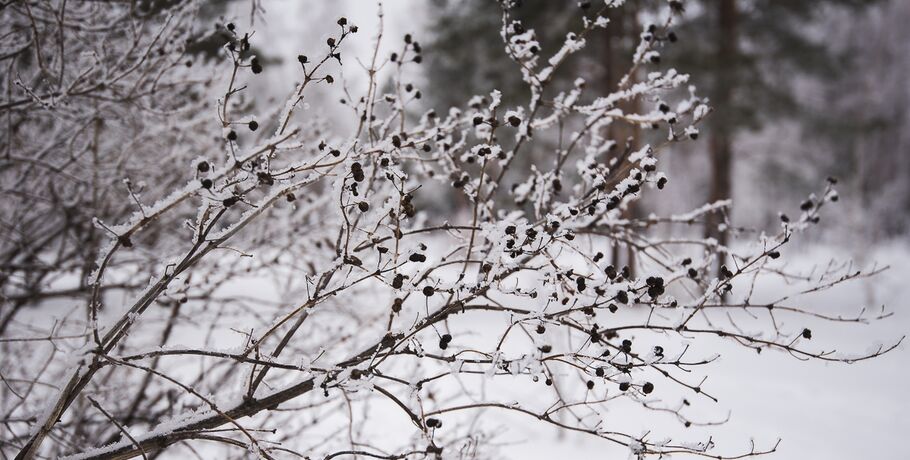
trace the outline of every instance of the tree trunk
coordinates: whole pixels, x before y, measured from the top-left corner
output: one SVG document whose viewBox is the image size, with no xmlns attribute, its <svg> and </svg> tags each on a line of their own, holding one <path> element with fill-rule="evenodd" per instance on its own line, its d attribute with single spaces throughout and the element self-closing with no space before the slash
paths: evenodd
<svg viewBox="0 0 910 460">
<path fill-rule="evenodd" d="M 733 132 L 731 107 L 733 82 L 735 78 L 736 43 L 737 37 L 736 33 L 737 11 L 735 0 L 718 0 L 717 70 L 714 95 L 714 103 L 718 112 L 711 124 L 710 158 L 711 168 L 710 202 L 732 198 L 733 151 L 732 142 Z M 717 228 L 723 221 L 721 213 L 711 213 L 706 217 L 705 236 L 715 238 L 719 244 L 725 246 L 728 242 L 728 229 Z M 717 270 L 725 261 L 726 257 L 721 253 L 717 260 Z"/>
<path fill-rule="evenodd" d="M 604 61 L 605 65 L 604 82 L 606 91 L 610 93 L 616 90 L 622 78 L 628 70 L 629 38 L 637 36 L 638 22 L 634 10 L 623 10 L 615 9 L 609 12 L 610 23 L 606 29 L 606 41 Z M 626 149 L 639 149 L 640 137 L 639 127 L 616 121 L 610 127 L 608 135 L 618 144 L 615 154 L 621 153 Z M 618 245 L 612 249 L 611 262 L 614 266 L 619 267 L 624 264 L 629 266 L 634 277 L 636 272 L 634 248 L 627 247 L 623 258 L 622 247 Z M 639 111 L 639 104 L 637 100 L 621 101 L 618 106 L 624 113 L 633 113 Z M 624 217 L 631 218 L 637 215 L 637 204 L 632 202 L 624 212 Z M 634 75 L 630 78 L 635 79 Z"/>
</svg>

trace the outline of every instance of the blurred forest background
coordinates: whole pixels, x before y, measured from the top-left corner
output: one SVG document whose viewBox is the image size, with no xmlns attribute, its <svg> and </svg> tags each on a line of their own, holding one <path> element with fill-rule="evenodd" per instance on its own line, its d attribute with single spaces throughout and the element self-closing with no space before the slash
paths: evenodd
<svg viewBox="0 0 910 460">
<path fill-rule="evenodd" d="M 715 111 L 699 141 L 665 159 L 669 177 L 687 176 L 686 184 L 674 183 L 680 203 L 646 202 L 640 212 L 693 207 L 704 201 L 734 198 L 734 225 L 763 227 L 777 221 L 778 206 L 797 202 L 830 175 L 839 177 L 850 220 L 835 226 L 844 232 L 837 236 L 875 238 L 906 235 L 910 208 L 910 122 L 907 109 L 910 86 L 906 79 L 910 64 L 910 31 L 902 25 L 910 18 L 910 2 L 854 0 L 700 0 L 684 2 L 686 12 L 671 38 L 677 42 L 663 57 L 669 65 L 692 75 L 700 94 L 708 96 Z M 432 102 L 444 107 L 458 102 L 445 98 L 447 94 L 481 93 L 496 88 L 521 88 L 517 75 L 504 69 L 511 65 L 498 47 L 483 45 L 497 40 L 495 1 L 435 1 L 431 9 L 428 82 L 458 91 L 426 91 L 440 98 Z M 638 1 L 621 10 L 623 16 L 611 17 L 611 26 L 588 42 L 596 51 L 573 63 L 589 83 L 610 91 L 626 71 L 630 54 L 656 8 L 664 7 L 665 1 Z M 564 38 L 553 31 L 563 31 L 575 17 L 559 1 L 525 0 L 522 19 L 535 27 L 544 48 L 552 48 Z M 633 136 L 635 142 L 651 142 L 664 133 L 615 133 L 621 137 Z M 709 224 L 708 234 L 723 239 Z"/>
<path fill-rule="evenodd" d="M 910 87 L 906 79 L 910 69 L 910 3 L 904 0 L 688 0 L 674 30 L 674 45 L 662 54 L 663 63 L 690 74 L 699 94 L 709 98 L 714 111 L 697 142 L 681 144 L 661 162 L 675 193 L 659 195 L 660 202 L 646 197 L 632 213 L 682 212 L 710 200 L 733 198 L 733 226 L 764 229 L 777 225 L 780 211 L 792 210 L 829 176 L 838 177 L 842 201 L 837 223 L 819 237 L 859 252 L 870 240 L 903 238 L 910 224 Z M 384 40 L 394 41 L 411 32 L 424 48 L 423 74 L 415 83 L 424 95 L 418 106 L 444 113 L 452 106 L 464 106 L 463 95 L 502 90 L 506 104 L 527 99 L 527 89 L 501 47 L 499 3 L 491 0 L 399 0 L 384 3 Z M 347 0 L 336 2 L 294 2 L 273 4 L 258 15 L 276 48 L 262 51 L 273 58 L 265 73 L 272 76 L 261 89 L 280 99 L 297 68 L 285 59 L 329 31 L 337 14 L 346 14 L 373 36 L 377 31 L 377 4 Z M 611 91 L 630 66 L 632 49 L 665 0 L 629 1 L 621 16 L 611 17 L 611 25 L 588 38 L 589 51 L 569 62 L 574 68 L 562 75 L 582 75 L 597 95 Z M 578 28 L 576 12 L 561 1 L 525 0 L 516 15 L 535 29 L 545 54 L 555 52 L 566 30 Z M 661 140 L 665 131 L 610 133 L 638 144 Z M 308 23 L 325 24 L 325 29 L 295 27 L 299 17 L 325 17 Z M 438 212 L 457 213 L 462 203 L 439 202 Z M 702 231 L 723 241 L 727 236 L 712 222 Z M 364 39 L 357 54 L 363 61 L 369 56 L 371 44 Z M 248 12 L 251 3 L 238 0 L 232 7 Z M 588 2 L 571 1 L 573 8 L 595 7 Z M 211 14 L 231 15 L 215 6 Z M 557 84 L 569 89 L 569 77 Z"/>
</svg>

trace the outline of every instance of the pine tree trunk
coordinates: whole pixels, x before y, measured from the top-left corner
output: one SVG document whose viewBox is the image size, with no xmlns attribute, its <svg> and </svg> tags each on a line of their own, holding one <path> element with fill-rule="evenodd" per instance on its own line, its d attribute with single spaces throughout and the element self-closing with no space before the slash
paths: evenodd
<svg viewBox="0 0 910 460">
<path fill-rule="evenodd" d="M 609 15 L 610 23 L 606 30 L 606 41 L 604 61 L 605 65 L 604 83 L 608 93 L 616 90 L 622 78 L 628 69 L 628 38 L 637 36 L 638 22 L 634 10 L 614 10 Z M 640 142 L 640 133 L 638 127 L 621 122 L 614 122 L 610 127 L 609 137 L 618 143 L 614 154 L 618 155 L 628 148 L 637 149 Z M 611 256 L 611 263 L 617 267 L 628 265 L 632 271 L 632 276 L 636 276 L 635 255 L 633 247 L 627 247 L 623 258 L 622 247 L 618 246 L 613 248 Z M 619 108 L 625 113 L 635 113 L 639 111 L 639 105 L 637 100 L 619 102 Z M 632 219 L 638 212 L 636 203 L 631 203 L 624 212 L 624 217 Z M 630 78 L 635 79 L 634 75 Z"/>
<path fill-rule="evenodd" d="M 718 0 L 717 68 L 714 101 L 718 114 L 712 119 L 710 148 L 711 180 L 709 200 L 713 202 L 731 198 L 732 192 L 733 152 L 732 144 L 733 128 L 730 119 L 732 115 L 731 110 L 733 80 L 735 76 L 736 45 L 737 35 L 736 31 L 737 11 L 735 0 Z M 721 230 L 717 227 L 723 220 L 719 213 L 711 213 L 706 218 L 705 236 L 715 238 L 721 246 L 728 243 L 728 229 Z M 719 256 L 717 262 L 717 271 L 725 261 L 723 256 Z"/>
</svg>

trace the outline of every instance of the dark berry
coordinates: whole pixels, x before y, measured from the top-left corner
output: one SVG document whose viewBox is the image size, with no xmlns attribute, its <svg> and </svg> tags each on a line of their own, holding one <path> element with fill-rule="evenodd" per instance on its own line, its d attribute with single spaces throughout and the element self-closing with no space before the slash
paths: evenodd
<svg viewBox="0 0 910 460">
<path fill-rule="evenodd" d="M 396 289 L 401 289 L 403 285 L 404 277 L 404 275 L 400 274 L 396 274 L 392 282 L 392 287 Z"/>
<path fill-rule="evenodd" d="M 262 72 L 263 69 L 260 63 L 257 58 L 252 58 L 250 66 L 251 70 L 254 74 L 258 74 Z"/>
</svg>

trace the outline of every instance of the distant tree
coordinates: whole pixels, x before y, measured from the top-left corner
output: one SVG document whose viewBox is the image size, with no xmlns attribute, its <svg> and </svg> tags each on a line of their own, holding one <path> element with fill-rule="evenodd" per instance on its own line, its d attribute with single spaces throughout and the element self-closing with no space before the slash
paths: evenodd
<svg viewBox="0 0 910 460">
<path fill-rule="evenodd" d="M 833 9 L 848 9 L 854 12 L 877 2 L 866 0 L 830 0 L 808 1 L 770 0 L 689 0 L 684 3 L 687 13 L 676 28 L 680 41 L 678 52 L 668 55 L 669 63 L 685 71 L 698 68 L 706 72 L 705 81 L 702 85 L 718 115 L 709 119 L 706 124 L 710 165 L 708 200 L 712 202 L 731 198 L 737 135 L 745 130 L 756 130 L 767 124 L 786 118 L 807 125 L 813 125 L 815 117 L 810 108 L 802 103 L 796 83 L 800 77 L 829 81 L 839 74 L 847 73 L 825 33 L 813 33 L 813 26 L 819 26 L 823 14 Z M 721 245 L 727 245 L 730 222 L 721 214 L 710 214 L 705 222 L 705 235 L 717 239 Z"/>
<path fill-rule="evenodd" d="M 905 236 L 910 228 L 910 114 L 910 89 L 905 78 L 910 72 L 910 34 L 904 25 L 910 20 L 910 4 L 899 0 L 878 3 L 862 11 L 834 11 L 829 13 L 822 24 L 839 65 L 818 85 L 814 85 L 804 103 L 815 115 L 811 124 L 806 124 L 800 134 L 815 144 L 817 153 L 809 156 L 808 161 L 821 165 L 828 174 L 835 174 L 844 179 L 856 231 L 868 238 Z M 817 180 L 810 173 L 800 177 L 806 181 Z"/>
</svg>

